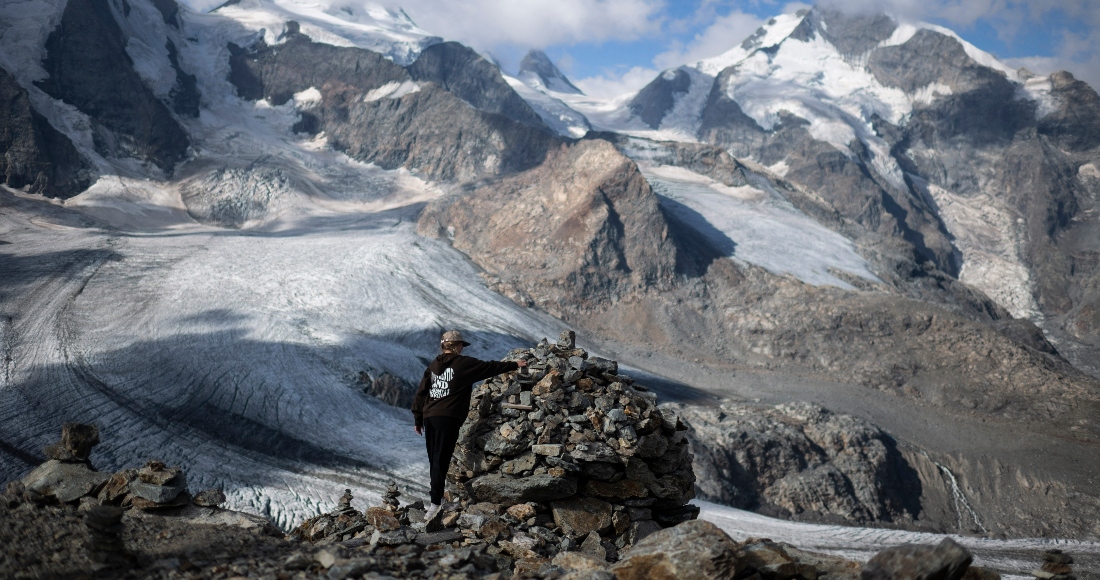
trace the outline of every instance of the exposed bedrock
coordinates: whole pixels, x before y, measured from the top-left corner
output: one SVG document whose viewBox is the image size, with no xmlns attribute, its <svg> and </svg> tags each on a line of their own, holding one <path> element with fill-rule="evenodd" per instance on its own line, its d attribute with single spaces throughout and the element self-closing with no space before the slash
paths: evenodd
<svg viewBox="0 0 1100 580">
<path fill-rule="evenodd" d="M 89 0 L 67 3 L 59 26 L 48 36 L 43 66 L 50 76 L 37 84 L 47 94 L 74 106 L 93 120 L 96 151 L 107 157 L 133 157 L 155 164 L 168 174 L 186 155 L 190 142 L 186 133 L 167 108 L 144 83 L 134 68 L 134 63 L 126 51 L 127 40 L 115 19 L 107 0 Z M 192 109 L 187 97 L 181 97 L 180 110 L 186 112 Z M 182 79 L 185 93 L 195 80 Z"/>
<path fill-rule="evenodd" d="M 68 198 L 88 187 L 91 168 L 65 135 L 53 128 L 47 119 L 33 109 L 27 92 L 6 69 L 0 68 L 0 179 L 6 186 L 52 197 Z"/>
<path fill-rule="evenodd" d="M 424 235 L 450 238 L 452 243 L 488 271 L 501 291 L 518 301 L 536 304 L 552 313 L 563 313 L 614 301 L 641 288 L 670 288 L 676 277 L 678 250 L 669 236 L 668 225 L 653 192 L 633 161 L 627 159 L 606 141 L 593 140 L 558 146 L 549 152 L 544 163 L 531 170 L 499 179 L 469 191 L 462 191 L 432 203 L 422 214 L 417 230 Z"/>
<path fill-rule="evenodd" d="M 629 106 L 631 112 L 652 128 L 657 129 L 665 116 L 673 107 L 677 96 L 686 93 L 690 88 L 692 80 L 690 75 L 683 69 L 670 69 L 660 75 L 640 90 L 636 96 L 630 101 Z"/>
<path fill-rule="evenodd" d="M 1021 536 L 1092 537 L 1100 532 L 1093 523 L 1100 510 L 1100 498 L 1046 474 L 980 454 L 968 456 L 932 452 L 900 440 L 864 420 L 806 403 L 786 403 L 773 406 L 725 401 L 715 407 L 671 404 L 688 426 L 699 497 L 745 509 L 796 520 L 851 525 L 880 525 L 936 532 L 998 534 Z"/>
<path fill-rule="evenodd" d="M 261 42 L 245 49 L 231 44 L 230 79 L 241 98 L 252 100 L 264 98 L 279 106 L 308 89 L 318 90 L 322 98 L 319 103 L 302 108 L 298 131 L 316 133 L 324 130 L 331 145 L 355 158 L 388 169 L 406 167 L 436 181 L 464 181 L 528 169 L 541 163 L 550 147 L 558 143 L 529 108 L 502 79 L 498 69 L 468 49 L 448 42 L 428 47 L 418 60 L 406 69 L 369 50 L 314 43 L 291 25 L 285 43 L 270 47 Z"/>
<path fill-rule="evenodd" d="M 887 522 L 902 525 L 913 524 L 920 514 L 921 483 L 917 472 L 903 459 L 892 437 L 866 422 L 847 415 L 837 415 L 807 403 L 784 404 L 773 408 L 726 402 L 717 408 L 676 405 L 676 409 L 688 425 L 700 497 L 736 507 L 801 519 L 856 524 Z"/>
</svg>

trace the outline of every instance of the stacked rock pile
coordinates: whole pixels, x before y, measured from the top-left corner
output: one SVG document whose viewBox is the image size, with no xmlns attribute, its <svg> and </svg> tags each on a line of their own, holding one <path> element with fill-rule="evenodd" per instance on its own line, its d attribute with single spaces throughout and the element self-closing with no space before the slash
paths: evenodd
<svg viewBox="0 0 1100 580">
<path fill-rule="evenodd" d="M 544 339 L 535 348 L 513 350 L 504 360 L 528 360 L 527 370 L 496 377 L 474 390 L 469 416 L 461 432 L 449 479 L 456 484 L 456 495 L 466 503 L 488 503 L 507 509 L 526 504 L 509 512 L 519 523 L 552 531 L 561 549 L 569 550 L 578 543 L 603 544 L 604 555 L 613 561 L 615 552 L 660 529 L 696 518 L 699 509 L 687 503 L 694 497 L 695 478 L 684 425 L 672 410 L 657 407 L 656 396 L 627 376 L 618 374 L 617 362 L 593 357 L 576 345 L 574 332 L 566 331 L 552 344 Z M 535 516 L 548 508 L 552 523 L 548 528 Z"/>
<path fill-rule="evenodd" d="M 1052 549 L 1043 554 L 1044 563 L 1042 564 L 1041 568 L 1033 571 L 1032 576 L 1044 580 L 1075 580 L 1072 567 L 1073 561 L 1071 556 L 1058 549 Z"/>
<path fill-rule="evenodd" d="M 121 535 L 123 528 L 121 522 L 124 512 L 122 508 L 115 506 L 95 506 L 88 511 L 84 521 L 88 529 L 88 534 L 85 545 L 91 560 L 105 567 L 117 567 L 124 566 L 133 562 L 133 556 L 126 550 Z"/>
<path fill-rule="evenodd" d="M 187 490 L 186 477 L 180 467 L 170 467 L 157 460 L 148 461 L 141 469 L 125 469 L 113 474 L 96 471 L 89 460 L 90 453 L 99 442 L 98 427 L 89 424 L 67 423 L 62 427 L 61 441 L 45 447 L 44 452 L 49 460 L 33 470 L 20 480 L 8 483 L 1 501 L 11 508 L 24 502 L 78 504 L 84 511 L 103 504 L 152 511 L 183 507 L 192 503 L 205 507 L 215 507 L 225 502 L 225 496 L 220 490 L 212 489 L 197 493 L 193 499 Z"/>
</svg>

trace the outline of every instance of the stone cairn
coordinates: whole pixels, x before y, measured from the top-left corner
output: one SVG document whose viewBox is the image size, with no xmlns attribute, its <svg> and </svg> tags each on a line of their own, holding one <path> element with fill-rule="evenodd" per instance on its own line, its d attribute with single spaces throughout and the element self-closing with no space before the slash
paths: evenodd
<svg viewBox="0 0 1100 580">
<path fill-rule="evenodd" d="M 88 510 L 84 520 L 88 533 L 85 546 L 92 561 L 104 567 L 121 567 L 133 563 L 134 557 L 126 550 L 121 537 L 123 526 L 121 522 L 124 512 L 121 507 L 98 505 Z"/>
<path fill-rule="evenodd" d="M 207 507 L 216 507 L 225 502 L 225 495 L 218 489 L 205 490 L 192 497 L 187 490 L 186 477 L 180 467 L 168 467 L 162 461 L 150 460 L 141 469 L 125 469 L 113 474 L 96 471 L 89 459 L 91 450 L 100 442 L 98 428 L 93 425 L 66 422 L 62 428 L 61 440 L 46 447 L 43 451 L 49 460 L 33 470 L 20 480 L 9 483 L 0 499 L 10 507 L 26 502 L 79 504 L 82 511 L 88 511 L 98 506 L 117 506 L 152 511 L 183 507 L 192 504 Z"/>
<path fill-rule="evenodd" d="M 472 550 L 469 561 L 487 561 L 489 568 L 534 573 L 549 566 L 572 569 L 582 565 L 602 568 L 618 560 L 620 552 L 659 530 L 695 519 L 699 509 L 687 503 L 694 495 L 694 474 L 684 426 L 672 411 L 659 409 L 654 395 L 619 372 L 617 362 L 592 357 L 576 346 L 574 332 L 563 332 L 556 344 L 543 340 L 535 348 L 512 350 L 504 360 L 528 360 L 528 369 L 503 375 L 476 387 L 448 476 L 450 484 L 443 510 L 431 521 L 424 521 L 424 504 L 419 501 L 401 507 L 397 485 L 391 481 L 380 505 L 361 513 L 352 508 L 349 490 L 334 511 L 309 519 L 292 532 L 290 537 L 320 544 L 398 546 L 413 543 L 423 546 L 442 545 Z"/>
<path fill-rule="evenodd" d="M 1041 568 L 1033 571 L 1032 576 L 1044 580 L 1075 580 L 1072 568 L 1073 560 L 1071 556 L 1058 549 L 1047 550 L 1043 555 L 1044 562 Z"/>
<path fill-rule="evenodd" d="M 540 527 L 536 515 L 548 506 L 562 549 L 571 549 L 576 543 L 587 544 L 587 552 L 614 560 L 616 551 L 660 529 L 696 518 L 699 508 L 687 504 L 694 496 L 694 474 L 684 425 L 671 410 L 657 408 L 656 396 L 627 376 L 618 374 L 617 362 L 588 356 L 587 351 L 576 347 L 574 332 L 566 331 L 554 345 L 544 339 L 535 348 L 513 350 L 505 360 L 528 360 L 527 370 L 500 376 L 483 384 L 473 394 L 470 413 L 464 425 L 449 475 L 463 501 L 495 504 L 514 509 L 512 515 L 529 526 Z"/>
</svg>

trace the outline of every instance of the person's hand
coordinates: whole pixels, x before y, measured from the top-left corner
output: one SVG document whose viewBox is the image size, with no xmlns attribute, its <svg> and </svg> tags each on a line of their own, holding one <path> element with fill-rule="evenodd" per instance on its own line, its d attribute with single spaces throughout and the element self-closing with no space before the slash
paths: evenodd
<svg viewBox="0 0 1100 580">
<path fill-rule="evenodd" d="M 423 434 L 423 427 L 421 426 L 414 426 L 414 430 L 416 434 L 422 436 Z"/>
<path fill-rule="evenodd" d="M 524 359 L 520 359 L 516 361 L 516 363 L 519 368 L 523 368 L 527 366 L 527 361 Z"/>
</svg>

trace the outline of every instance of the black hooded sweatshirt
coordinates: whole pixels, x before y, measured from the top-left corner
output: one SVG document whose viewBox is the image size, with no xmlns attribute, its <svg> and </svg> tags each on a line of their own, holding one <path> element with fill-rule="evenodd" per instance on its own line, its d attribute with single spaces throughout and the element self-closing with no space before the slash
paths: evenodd
<svg viewBox="0 0 1100 580">
<path fill-rule="evenodd" d="M 486 361 L 453 353 L 443 353 L 436 357 L 425 371 L 416 394 L 412 409 L 416 427 L 422 427 L 424 417 L 442 416 L 464 418 L 468 413 L 473 383 L 519 368 L 517 362 Z"/>
</svg>

